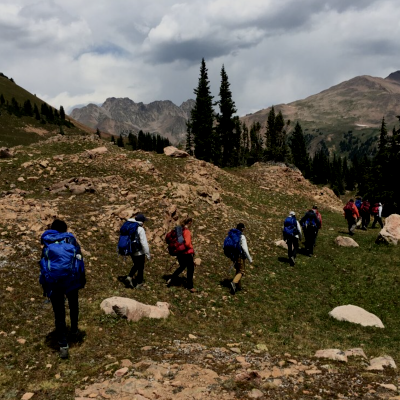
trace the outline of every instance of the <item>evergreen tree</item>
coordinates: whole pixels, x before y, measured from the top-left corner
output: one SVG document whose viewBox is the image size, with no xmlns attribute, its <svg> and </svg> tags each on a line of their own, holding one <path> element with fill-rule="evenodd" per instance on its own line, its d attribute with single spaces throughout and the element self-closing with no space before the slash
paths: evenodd
<svg viewBox="0 0 400 400">
<path fill-rule="evenodd" d="M 61 124 L 59 127 L 59 132 L 61 136 L 64 136 L 65 134 L 63 128 L 63 127 Z"/>
<path fill-rule="evenodd" d="M 122 136 L 122 132 L 117 140 L 117 146 L 120 147 L 124 147 L 124 141 Z"/>
<path fill-rule="evenodd" d="M 287 157 L 287 152 L 286 133 L 287 127 L 290 123 L 289 119 L 286 125 L 280 110 L 277 116 L 275 113 L 274 107 L 272 107 L 268 116 L 267 122 L 266 139 L 266 156 L 267 160 L 278 161 L 283 162 Z"/>
<path fill-rule="evenodd" d="M 65 112 L 63 106 L 60 106 L 60 111 L 59 113 L 60 119 L 64 121 L 65 119 Z"/>
<path fill-rule="evenodd" d="M 100 138 L 101 138 L 101 134 L 99 130 L 99 128 L 97 128 L 96 131 L 96 135 Z M 64 120 L 65 118 L 65 113 L 64 115 Z M 60 116 L 61 118 L 61 114 L 60 112 Z"/>
<path fill-rule="evenodd" d="M 222 146 L 222 159 L 221 166 L 229 166 L 236 165 L 238 160 L 233 151 L 234 148 L 240 148 L 240 135 L 235 135 L 233 132 L 235 128 L 241 127 L 235 123 L 233 116 L 237 111 L 233 100 L 227 75 L 223 64 L 221 71 L 221 82 L 219 94 L 220 99 L 217 103 L 219 106 L 220 112 L 217 116 L 217 133 Z M 235 136 L 237 140 L 233 140 Z M 235 157 L 237 161 L 234 161 Z"/>
<path fill-rule="evenodd" d="M 143 131 L 141 129 L 138 134 L 137 150 L 138 149 L 144 150 L 145 148 L 145 135 Z"/>
<path fill-rule="evenodd" d="M 34 111 L 35 118 L 36 120 L 40 120 L 41 119 L 38 107 L 36 103 L 34 105 L 33 113 Z"/>
<path fill-rule="evenodd" d="M 111 137 L 111 142 L 115 144 L 115 139 L 113 135 Z"/>
<path fill-rule="evenodd" d="M 186 141 L 185 150 L 189 155 L 193 155 L 193 135 L 191 129 L 191 124 L 189 120 L 187 123 L 187 128 Z"/>
<path fill-rule="evenodd" d="M 388 135 L 385 121 L 384 116 L 382 119 L 380 131 L 380 135 L 378 148 L 378 152 L 382 154 L 381 155 L 386 151 L 386 149 L 388 142 Z"/>
<path fill-rule="evenodd" d="M 309 177 L 310 169 L 310 158 L 307 151 L 305 137 L 304 137 L 301 125 L 297 122 L 293 133 L 289 141 L 289 147 L 290 147 L 293 159 L 293 162 L 300 170 L 307 179 Z"/>
<path fill-rule="evenodd" d="M 204 58 L 201 60 L 200 75 L 197 88 L 194 91 L 196 97 L 195 104 L 191 112 L 190 123 L 193 136 L 194 148 L 196 158 L 207 161 L 212 161 L 212 153 L 215 153 L 216 147 L 219 143 L 213 143 L 216 137 L 213 133 L 213 107 L 212 102 L 213 98 L 210 91 L 208 76 L 208 72 Z"/>
<path fill-rule="evenodd" d="M 28 116 L 32 116 L 33 114 L 33 110 L 32 105 L 29 99 L 28 99 L 24 102 L 23 111 L 24 115 Z"/>
<path fill-rule="evenodd" d="M 0 105 L 4 105 L 5 103 L 5 99 L 2 93 L 0 96 Z"/>
<path fill-rule="evenodd" d="M 261 134 L 261 124 L 258 122 L 254 122 L 250 128 L 250 148 L 248 160 L 248 165 L 252 165 L 256 162 L 262 161 L 263 157 L 263 140 Z M 245 143 L 242 144 L 245 145 Z"/>
<path fill-rule="evenodd" d="M 132 150 L 137 150 L 138 146 L 138 141 L 137 136 L 133 134 L 130 132 L 128 136 L 128 143 L 132 148 Z"/>
</svg>

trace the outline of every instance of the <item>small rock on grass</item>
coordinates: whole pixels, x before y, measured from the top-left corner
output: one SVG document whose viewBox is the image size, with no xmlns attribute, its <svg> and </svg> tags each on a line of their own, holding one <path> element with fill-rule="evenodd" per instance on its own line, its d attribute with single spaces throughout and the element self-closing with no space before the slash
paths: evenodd
<svg viewBox="0 0 400 400">
<path fill-rule="evenodd" d="M 21 400 L 30 400 L 34 395 L 34 393 L 28 392 L 26 393 L 22 396 Z"/>
</svg>

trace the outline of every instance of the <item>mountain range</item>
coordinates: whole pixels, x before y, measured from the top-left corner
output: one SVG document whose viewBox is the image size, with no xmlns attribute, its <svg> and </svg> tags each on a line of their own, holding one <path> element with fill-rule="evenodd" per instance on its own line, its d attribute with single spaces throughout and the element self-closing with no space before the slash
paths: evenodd
<svg viewBox="0 0 400 400">
<path fill-rule="evenodd" d="M 190 116 L 190 112 L 196 102 L 190 99 L 184 102 L 179 107 L 169 100 L 161 101 L 156 101 L 146 104 L 141 102 L 137 103 L 128 98 L 117 98 L 113 97 L 107 99 L 101 106 L 90 104 L 81 108 L 75 108 L 71 113 L 71 117 L 84 124 L 94 129 L 98 129 L 103 132 L 116 136 L 122 135 L 127 136 L 130 132 L 136 133 L 141 130 L 145 132 L 158 133 L 174 142 L 178 142 L 184 139 L 186 132 L 186 123 Z"/>
<path fill-rule="evenodd" d="M 311 154 L 322 144 L 332 152 L 349 153 L 350 149 L 354 152 L 357 148 L 361 155 L 370 153 L 376 146 L 376 139 L 384 116 L 387 128 L 390 132 L 394 125 L 398 123 L 397 117 L 400 113 L 400 71 L 396 71 L 385 78 L 374 77 L 365 75 L 350 79 L 312 96 L 286 104 L 280 104 L 273 106 L 276 112 L 281 111 L 285 119 L 291 121 L 289 133 L 298 121 L 307 137 Z M 252 113 L 240 118 L 249 126 L 256 122 L 260 123 L 264 130 L 271 107 Z"/>
</svg>

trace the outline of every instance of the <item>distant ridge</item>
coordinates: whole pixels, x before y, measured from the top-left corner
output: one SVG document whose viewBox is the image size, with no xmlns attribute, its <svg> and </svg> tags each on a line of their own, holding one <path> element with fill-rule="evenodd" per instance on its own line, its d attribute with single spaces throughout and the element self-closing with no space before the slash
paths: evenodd
<svg viewBox="0 0 400 400">
<path fill-rule="evenodd" d="M 162 101 L 155 101 L 145 105 L 143 102 L 136 103 L 128 98 L 118 98 L 112 97 L 107 99 L 101 106 L 90 104 L 81 108 L 75 108 L 71 113 L 71 117 L 92 128 L 117 136 L 121 134 L 125 136 L 129 134 L 129 132 L 136 133 L 141 130 L 145 132 L 156 133 L 168 138 L 174 142 L 178 142 L 185 138 L 186 132 L 186 124 L 190 116 L 190 113 L 195 103 L 194 100 L 188 100 L 184 102 L 179 106 L 168 100 Z"/>
<path fill-rule="evenodd" d="M 352 150 L 356 151 L 358 155 L 371 155 L 376 147 L 378 132 L 383 116 L 390 131 L 398 122 L 396 116 L 400 114 L 400 70 L 392 73 L 385 79 L 366 75 L 358 76 L 343 82 L 312 96 L 286 104 L 279 104 L 274 106 L 276 112 L 281 111 L 286 121 L 290 118 L 291 122 L 289 133 L 293 129 L 297 121 L 301 124 L 304 133 L 308 136 L 309 150 L 313 153 L 322 145 L 327 147 L 331 153 L 349 155 Z M 252 113 L 241 118 L 248 126 L 255 122 L 259 122 L 264 130 L 267 122 L 267 118 L 271 107 Z"/>
</svg>

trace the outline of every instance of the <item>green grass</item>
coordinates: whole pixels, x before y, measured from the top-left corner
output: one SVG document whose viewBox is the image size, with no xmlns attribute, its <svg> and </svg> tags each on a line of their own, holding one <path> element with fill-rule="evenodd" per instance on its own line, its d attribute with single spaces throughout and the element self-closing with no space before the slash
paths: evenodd
<svg viewBox="0 0 400 400">
<path fill-rule="evenodd" d="M 262 190 L 250 180 L 249 169 L 215 173 L 215 182 L 222 194 L 222 205 L 212 206 L 195 196 L 187 203 L 177 200 L 173 189 L 165 190 L 167 182 L 191 183 L 192 179 L 186 168 L 188 161 L 171 159 L 161 155 L 142 152 L 129 152 L 110 146 L 109 154 L 93 160 L 78 158 L 78 162 L 66 157 L 61 167 L 51 159 L 56 154 L 72 155 L 104 143 L 75 140 L 72 136 L 70 141 L 61 143 L 45 143 L 24 149 L 14 160 L 0 162 L 1 191 L 13 185 L 30 192 L 24 202 L 50 203 L 67 222 L 84 249 L 88 286 L 80 292 L 80 327 L 86 335 L 82 343 L 71 347 L 71 358 L 67 361 L 58 360 L 57 347 L 51 339 L 54 321 L 50 304 L 45 303 L 38 281 L 40 246 L 37 234 L 20 235 L 16 229 L 23 221 L 0 221 L 0 239 L 3 244 L 7 241 L 16 249 L 16 254 L 0 261 L 0 330 L 8 333 L 0 339 L 0 395 L 6 398 L 19 397 L 29 389 L 36 392 L 35 399 L 67 399 L 85 377 L 96 380 L 111 362 L 107 355 L 111 355 L 117 359 L 130 358 L 135 361 L 143 358 L 142 347 L 149 345 L 155 349 L 144 356 L 160 361 L 164 350 L 175 340 L 185 341 L 190 333 L 196 335 L 200 344 L 210 347 L 223 347 L 230 343 L 242 342 L 242 352 L 252 351 L 257 344 L 266 344 L 272 357 L 288 352 L 294 356 L 310 358 L 317 349 L 363 347 L 368 356 L 390 355 L 396 360 L 400 359 L 400 322 L 398 318 L 398 293 L 400 278 L 397 247 L 379 246 L 374 243 L 378 230 L 358 231 L 354 237 L 361 247 L 354 249 L 339 248 L 334 243 L 334 238 L 346 231 L 346 222 L 342 216 L 320 206 L 323 217 L 323 228 L 319 234 L 314 259 L 299 255 L 294 269 L 287 263 L 285 251 L 274 246 L 273 241 L 280 238 L 283 220 L 291 208 L 300 214 L 310 206 L 311 199 Z M 131 264 L 116 255 L 116 242 L 121 221 L 115 216 L 107 218 L 103 206 L 109 205 L 111 195 L 117 196 L 113 207 L 128 203 L 119 191 L 124 189 L 138 196 L 130 205 L 139 209 L 152 219 L 146 224 L 147 231 L 162 230 L 166 208 L 171 204 L 177 204 L 179 215 L 188 212 L 195 216 L 192 236 L 197 255 L 203 261 L 195 272 L 195 285 L 200 293 L 192 295 L 182 287 L 166 288 L 165 277 L 173 267 L 173 258 L 168 255 L 163 244 L 158 247 L 150 242 L 153 259 L 145 268 L 146 290 L 136 291 L 126 288 L 116 278 L 129 272 Z M 229 270 L 230 262 L 223 254 L 222 245 L 226 232 L 240 221 L 246 223 L 246 235 L 254 261 L 243 280 L 243 290 L 231 297 L 227 284 L 233 275 Z M 100 309 L 101 300 L 114 295 L 133 298 L 147 304 L 163 301 L 170 303 L 173 314 L 166 320 L 142 320 L 136 323 L 105 316 Z M 63 179 L 76 176 L 95 177 L 115 176 L 108 186 L 94 194 L 89 193 L 71 198 L 69 193 L 52 196 L 44 188 Z M 334 320 L 327 315 L 335 306 L 353 304 L 364 308 L 381 318 L 386 329 L 366 328 Z M 16 180 L 21 174 L 32 175 L 36 168 L 26 170 L 20 167 L 24 161 L 47 158 L 56 169 L 54 175 L 44 172 L 39 180 L 21 183 Z M 136 167 L 138 161 L 148 161 L 159 171 L 157 177 Z M 26 338 L 26 345 L 17 344 L 16 338 Z"/>
</svg>

